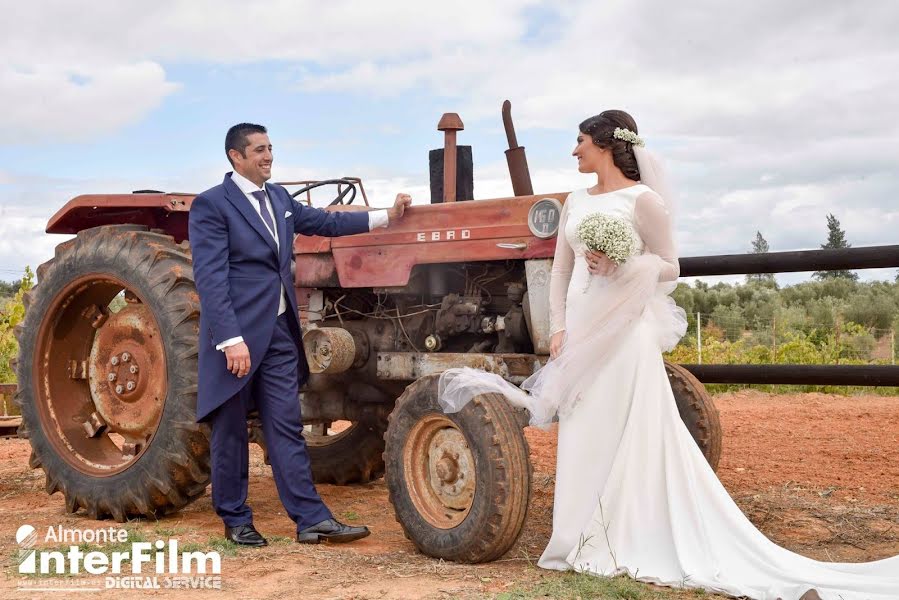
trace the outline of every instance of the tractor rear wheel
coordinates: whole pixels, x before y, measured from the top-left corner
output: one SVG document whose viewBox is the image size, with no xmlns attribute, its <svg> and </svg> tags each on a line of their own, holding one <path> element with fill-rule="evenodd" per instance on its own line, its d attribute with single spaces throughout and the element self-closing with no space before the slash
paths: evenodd
<svg viewBox="0 0 899 600">
<path fill-rule="evenodd" d="M 384 459 L 383 461 L 385 423 L 380 420 L 350 421 L 347 427 L 334 427 L 335 423 L 317 423 L 305 425 L 303 432 L 310 460 L 313 482 L 318 483 L 345 485 L 370 482 L 384 475 Z M 249 422 L 249 441 L 257 444 L 263 449 L 265 462 L 269 465 L 268 452 L 260 420 L 256 417 Z"/>
<path fill-rule="evenodd" d="M 380 420 L 350 422 L 348 427 L 339 431 L 332 430 L 329 423 L 320 423 L 308 425 L 304 429 L 314 482 L 319 483 L 328 483 L 342 485 L 357 483 L 366 483 L 384 476 L 384 435 L 387 424 Z"/>
<path fill-rule="evenodd" d="M 673 363 L 665 362 L 666 370 L 681 418 L 712 468 L 716 471 L 720 460 L 722 435 L 718 411 L 713 401 L 701 382 L 696 379 L 692 374 L 681 366 Z"/>
<path fill-rule="evenodd" d="M 172 237 L 136 225 L 98 227 L 80 232 L 75 239 L 57 245 L 55 258 L 37 268 L 38 284 L 25 296 L 26 316 L 16 332 L 20 348 L 17 369 L 19 388 L 17 397 L 32 447 L 31 466 L 44 468 L 47 493 L 63 492 L 68 513 L 83 508 L 92 519 L 110 516 L 121 522 L 134 515 L 161 515 L 177 510 L 203 494 L 209 481 L 208 428 L 195 422 L 197 374 L 199 301 L 193 278 L 190 251 L 186 243 L 176 244 Z"/>
<path fill-rule="evenodd" d="M 458 413 L 444 414 L 437 402 L 437 374 L 422 378 L 410 385 L 400 397 L 390 415 L 385 440 L 386 480 L 391 504 L 406 535 L 422 553 L 436 558 L 473 563 L 495 560 L 508 551 L 518 539 L 527 513 L 531 481 L 531 467 L 528 448 L 517 413 L 501 394 L 478 395 Z"/>
</svg>

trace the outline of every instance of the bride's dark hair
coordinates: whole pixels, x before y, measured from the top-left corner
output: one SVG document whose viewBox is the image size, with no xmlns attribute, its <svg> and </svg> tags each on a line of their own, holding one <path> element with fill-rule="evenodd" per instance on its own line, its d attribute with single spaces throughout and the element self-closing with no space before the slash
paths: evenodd
<svg viewBox="0 0 899 600">
<path fill-rule="evenodd" d="M 596 146 L 606 149 L 611 149 L 614 163 L 628 179 L 640 181 L 640 175 L 633 149 L 633 145 L 629 142 L 614 138 L 613 134 L 616 128 L 628 129 L 634 133 L 638 133 L 636 122 L 627 112 L 619 110 L 607 110 L 580 123 L 579 129 L 584 135 L 589 135 Z"/>
</svg>

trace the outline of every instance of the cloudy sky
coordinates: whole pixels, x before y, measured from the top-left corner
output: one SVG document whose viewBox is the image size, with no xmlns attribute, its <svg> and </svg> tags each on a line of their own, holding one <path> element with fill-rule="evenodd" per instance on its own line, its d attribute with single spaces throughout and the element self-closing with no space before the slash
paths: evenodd
<svg viewBox="0 0 899 600">
<path fill-rule="evenodd" d="M 275 179 L 359 175 L 376 205 L 387 205 L 396 191 L 408 191 L 420 201 L 427 200 L 427 151 L 443 144 L 435 125 L 443 112 L 459 112 L 466 125 L 459 142 L 474 146 L 476 198 L 511 195 L 499 110 L 503 99 L 511 99 L 520 143 L 526 146 L 536 192 L 566 191 L 594 183 L 578 173 L 570 155 L 579 121 L 606 108 L 622 108 L 634 115 L 648 146 L 666 159 L 680 192 L 678 235 L 683 256 L 747 251 L 757 229 L 775 250 L 815 248 L 826 238 L 825 214 L 836 214 L 854 246 L 899 243 L 899 6 L 894 0 L 846 2 L 831 0 L 700 0 L 675 3 L 659 0 L 389 2 L 177 0 L 87 2 L 32 0 L 26 3 L 0 0 L 2 14 L 16 16 L 0 40 L 0 276 L 10 281 L 50 257 L 59 237 L 42 233 L 49 217 L 70 198 L 81 193 L 124 192 L 142 188 L 198 192 L 219 182 L 227 167 L 222 146 L 226 127 L 240 120 L 268 125 L 276 153 Z M 865 278 L 893 278 L 891 270 L 862 272 Z M 784 284 L 806 278 L 805 274 L 780 277 Z"/>
</svg>

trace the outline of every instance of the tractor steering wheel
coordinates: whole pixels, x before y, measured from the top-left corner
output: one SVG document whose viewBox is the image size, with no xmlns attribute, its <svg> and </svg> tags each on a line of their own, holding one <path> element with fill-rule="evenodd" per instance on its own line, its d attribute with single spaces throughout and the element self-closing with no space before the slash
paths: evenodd
<svg viewBox="0 0 899 600">
<path fill-rule="evenodd" d="M 334 179 L 321 181 L 309 184 L 290 194 L 294 199 L 299 195 L 305 193 L 311 189 L 325 185 L 347 186 L 345 189 L 341 190 L 335 198 L 329 204 L 329 206 L 342 205 L 351 205 L 356 196 L 357 192 L 355 182 L 344 178 Z M 347 194 L 350 194 L 349 198 L 346 198 Z"/>
</svg>

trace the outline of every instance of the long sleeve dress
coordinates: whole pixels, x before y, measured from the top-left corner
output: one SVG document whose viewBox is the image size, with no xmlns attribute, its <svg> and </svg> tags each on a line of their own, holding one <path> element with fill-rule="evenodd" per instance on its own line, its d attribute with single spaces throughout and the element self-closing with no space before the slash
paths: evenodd
<svg viewBox="0 0 899 600">
<path fill-rule="evenodd" d="M 858 564 L 817 562 L 779 547 L 757 530 L 728 495 L 680 419 L 661 355 L 664 336 L 656 312 L 648 305 L 632 316 L 589 374 L 589 380 L 566 411 L 559 411 L 557 468 L 552 537 L 538 564 L 547 569 L 583 571 L 599 575 L 626 574 L 638 580 L 669 586 L 703 588 L 709 591 L 761 600 L 794 600 L 813 587 L 826 600 L 894 600 L 899 598 L 899 557 Z M 583 190 L 570 194 L 564 207 L 551 280 L 552 331 L 566 331 L 569 339 L 599 325 L 595 315 L 607 286 L 614 285 L 614 277 L 591 276 L 584 259 L 585 247 L 576 234 L 578 222 L 598 211 L 631 222 L 637 239 L 638 254 L 657 257 L 658 282 L 671 287 L 680 273 L 669 220 L 663 201 L 643 184 L 594 196 Z M 568 377 L 578 377 L 577 369 L 569 366 Z M 565 343 L 562 356 L 572 349 Z"/>
</svg>

